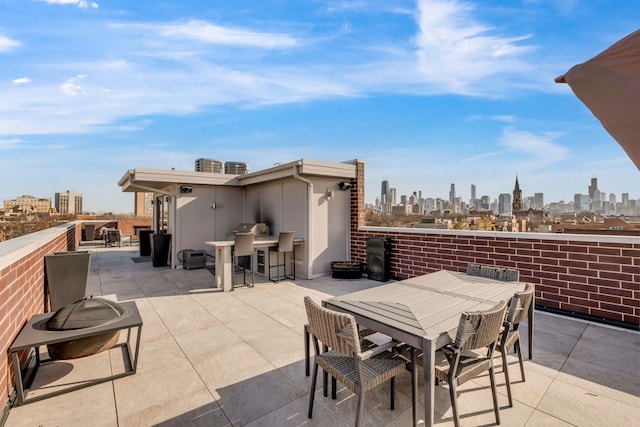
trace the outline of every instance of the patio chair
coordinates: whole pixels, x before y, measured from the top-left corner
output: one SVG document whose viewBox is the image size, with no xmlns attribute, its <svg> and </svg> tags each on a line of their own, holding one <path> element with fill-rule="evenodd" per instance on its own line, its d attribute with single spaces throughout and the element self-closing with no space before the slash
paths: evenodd
<svg viewBox="0 0 640 427">
<path fill-rule="evenodd" d="M 436 352 L 436 364 L 435 375 L 437 380 L 449 383 L 450 396 L 455 426 L 460 426 L 457 403 L 457 387 L 474 378 L 484 371 L 489 371 L 496 423 L 500 424 L 493 358 L 493 353 L 496 342 L 500 336 L 502 326 L 507 306 L 503 301 L 487 311 L 465 312 L 461 315 L 455 341 L 447 345 Z"/>
<path fill-rule="evenodd" d="M 501 353 L 503 369 L 510 407 L 513 407 L 507 360 L 507 354 L 508 348 L 513 347 L 518 356 L 522 380 L 525 381 L 525 376 L 519 332 L 519 325 L 527 316 L 531 303 L 532 305 L 534 294 L 534 289 L 533 285 L 528 283 L 523 291 L 515 293 L 510 302 L 503 325 L 504 327 L 501 337 L 496 346 L 496 350 Z"/>
<path fill-rule="evenodd" d="M 394 377 L 406 370 L 407 361 L 399 355 L 390 351 L 398 343 L 393 340 L 363 351 L 361 345 L 355 318 L 351 315 L 330 310 L 322 307 L 315 302 L 307 295 L 304 299 L 309 325 L 308 329 L 313 339 L 315 353 L 308 416 L 312 418 L 318 368 L 319 367 L 336 379 L 357 396 L 358 400 L 355 425 L 360 427 L 363 422 L 365 392 L 389 380 L 391 389 L 391 409 L 394 410 Z M 327 350 L 320 351 L 320 341 Z"/>
<path fill-rule="evenodd" d="M 288 279 L 295 280 L 295 256 L 294 258 L 295 251 L 294 244 L 295 232 L 291 231 L 279 232 L 278 247 L 270 247 L 268 252 L 276 252 L 277 260 L 276 264 L 269 264 L 269 281 L 277 282 L 281 279 Z M 291 274 L 287 276 L 287 253 L 291 254 L 289 259 L 291 266 L 290 270 Z M 279 269 L 281 266 L 283 269 L 283 276 L 278 275 Z M 272 269 L 276 268 L 276 277 L 272 276 Z M 280 254 L 283 254 L 283 260 L 280 264 Z"/>
<path fill-rule="evenodd" d="M 500 267 L 490 266 L 470 263 L 467 265 L 467 269 L 466 273 L 470 275 L 485 277 L 498 280 L 507 281 L 519 281 L 519 271 L 515 269 L 504 268 Z"/>
<path fill-rule="evenodd" d="M 239 269 L 243 272 L 243 284 L 249 287 L 253 287 L 255 283 L 253 265 L 254 237 L 253 233 L 236 233 L 233 249 L 233 276 L 235 276 L 236 270 Z M 246 271 L 250 269 L 251 273 L 251 282 L 247 284 L 246 277 Z M 243 256 L 243 263 L 241 266 L 238 259 Z M 232 290 L 237 284 L 233 283 Z M 249 264 L 249 268 L 247 268 L 247 263 Z M 232 277 L 232 282 L 234 281 L 234 277 Z"/>
<path fill-rule="evenodd" d="M 105 247 L 110 246 L 116 246 L 120 247 L 121 245 L 121 235 L 119 230 L 115 229 L 111 230 L 107 229 L 105 234 L 104 235 L 105 243 L 104 241 Z"/>
</svg>

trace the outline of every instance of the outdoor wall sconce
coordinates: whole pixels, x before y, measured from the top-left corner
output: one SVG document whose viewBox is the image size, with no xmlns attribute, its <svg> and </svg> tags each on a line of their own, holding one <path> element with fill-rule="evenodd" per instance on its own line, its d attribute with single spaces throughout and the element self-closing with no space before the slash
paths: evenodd
<svg viewBox="0 0 640 427">
<path fill-rule="evenodd" d="M 325 195 L 325 197 L 327 201 L 331 200 L 334 196 L 335 195 L 334 191 L 329 188 L 327 188 Z"/>
<path fill-rule="evenodd" d="M 338 184 L 340 189 L 344 191 L 351 189 L 352 185 L 350 182 L 347 182 L 343 181 Z"/>
</svg>

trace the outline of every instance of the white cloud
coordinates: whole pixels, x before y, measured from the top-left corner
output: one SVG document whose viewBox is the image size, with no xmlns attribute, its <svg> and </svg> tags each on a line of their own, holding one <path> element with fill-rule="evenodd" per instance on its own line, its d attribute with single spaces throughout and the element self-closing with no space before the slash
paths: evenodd
<svg viewBox="0 0 640 427">
<path fill-rule="evenodd" d="M 173 38 L 185 38 L 211 44 L 236 45 L 252 46 L 263 48 L 289 48 L 294 47 L 297 43 L 295 39 L 286 34 L 262 32 L 258 32 L 245 29 L 238 29 L 219 26 L 200 20 L 192 20 L 183 24 L 174 24 L 160 25 L 156 27 L 163 36 Z"/>
<path fill-rule="evenodd" d="M 13 48 L 21 46 L 21 44 L 19 41 L 13 40 L 1 34 L 0 35 L 0 52 L 7 52 L 13 49 Z"/>
<path fill-rule="evenodd" d="M 517 130 L 511 127 L 507 127 L 503 131 L 499 140 L 500 144 L 510 150 L 521 154 L 540 159 L 545 159 L 546 162 L 555 162 L 567 158 L 569 153 L 567 148 L 552 141 L 561 136 L 559 133 L 550 132 L 537 135 L 532 132 L 527 131 Z"/>
<path fill-rule="evenodd" d="M 77 84 L 78 81 L 86 78 L 86 74 L 82 74 L 75 77 L 70 78 L 64 83 L 59 88 L 66 94 L 72 96 L 76 96 L 85 93 L 84 89 L 81 85 Z"/>
<path fill-rule="evenodd" d="M 533 50 L 532 46 L 520 45 L 516 43 L 528 39 L 527 35 L 510 37 L 493 34 L 497 31 L 489 25 L 479 23 L 474 17 L 474 8 L 472 4 L 458 1 L 428 0 L 419 0 L 417 17 L 419 29 L 416 39 L 418 48 L 417 55 L 421 73 L 427 81 L 441 83 L 447 90 L 463 94 L 483 92 L 481 82 L 488 86 L 490 79 L 504 73 L 522 73 L 529 67 L 522 57 Z"/>
<path fill-rule="evenodd" d="M 13 148 L 18 146 L 19 144 L 23 143 L 23 140 L 16 138 L 12 138 L 10 139 L 0 139 L 0 150 Z"/>
<path fill-rule="evenodd" d="M 81 8 L 86 8 L 91 7 L 95 9 L 99 7 L 98 3 L 94 2 L 89 2 L 85 0 L 44 0 L 45 2 L 49 4 L 65 4 L 76 5 Z"/>
<path fill-rule="evenodd" d="M 13 80 L 12 79 L 12 83 L 17 84 L 23 84 L 31 82 L 31 79 L 27 77 L 23 77 L 21 78 L 17 78 Z"/>
</svg>

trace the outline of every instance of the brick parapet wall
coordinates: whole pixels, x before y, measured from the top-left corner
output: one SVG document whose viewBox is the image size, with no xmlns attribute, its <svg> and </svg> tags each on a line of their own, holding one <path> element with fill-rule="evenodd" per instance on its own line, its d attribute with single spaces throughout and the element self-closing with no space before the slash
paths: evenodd
<svg viewBox="0 0 640 427">
<path fill-rule="evenodd" d="M 72 251 L 78 247 L 81 236 L 81 227 L 75 223 L 71 223 L 52 229 L 45 230 L 2 243 L 5 247 L 9 247 L 8 253 L 0 251 L 0 355 L 0 392 L 3 396 L 0 401 L 6 403 L 14 387 L 13 366 L 9 352 L 9 348 L 24 325 L 34 314 L 45 312 L 45 272 L 44 257 L 50 253 Z M 23 363 L 27 354 L 26 350 L 21 356 Z"/>
<path fill-rule="evenodd" d="M 468 263 L 473 263 L 519 269 L 521 280 L 536 284 L 536 305 L 541 307 L 618 323 L 623 323 L 635 328 L 640 327 L 640 239 L 635 237 L 624 237 L 520 233 L 458 232 L 451 230 L 428 230 L 373 227 L 360 227 L 351 235 L 351 260 L 366 263 L 366 238 L 373 236 L 383 236 L 391 239 L 391 276 L 400 279 L 412 277 L 440 270 L 465 271 Z"/>
</svg>

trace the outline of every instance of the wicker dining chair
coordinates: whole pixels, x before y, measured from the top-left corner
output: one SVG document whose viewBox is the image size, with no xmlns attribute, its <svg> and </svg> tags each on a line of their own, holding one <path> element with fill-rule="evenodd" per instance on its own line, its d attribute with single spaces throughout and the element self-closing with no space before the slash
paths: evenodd
<svg viewBox="0 0 640 427">
<path fill-rule="evenodd" d="M 506 302 L 502 301 L 492 308 L 485 311 L 471 312 L 465 312 L 461 315 L 455 341 L 447 345 L 436 352 L 436 363 L 435 376 L 438 381 L 443 381 L 449 384 L 450 397 L 455 427 L 460 426 L 457 402 L 457 387 L 487 370 L 489 371 L 496 423 L 500 425 L 500 421 L 493 361 L 493 353 L 496 342 L 500 336 L 506 310 Z"/>
<path fill-rule="evenodd" d="M 479 276 L 504 281 L 519 281 L 519 271 L 515 269 L 491 266 L 469 263 L 467 266 L 466 274 L 470 275 Z"/>
<path fill-rule="evenodd" d="M 391 394 L 391 409 L 394 409 L 394 377 L 406 370 L 407 361 L 401 356 L 389 350 L 396 346 L 397 342 L 393 340 L 363 351 L 360 342 L 357 323 L 352 315 L 331 310 L 321 307 L 307 295 L 304 299 L 309 324 L 308 330 L 313 340 L 315 353 L 309 404 L 308 417 L 312 418 L 318 368 L 318 366 L 358 396 L 355 426 L 361 426 L 363 422 L 364 408 L 364 393 L 385 382 L 390 380 Z M 320 352 L 320 343 L 328 349 Z"/>
<path fill-rule="evenodd" d="M 534 297 L 534 289 L 533 285 L 528 283 L 523 291 L 515 293 L 510 302 L 503 325 L 504 329 L 501 337 L 496 346 L 496 350 L 501 353 L 503 369 L 508 396 L 509 406 L 513 407 L 507 359 L 507 354 L 508 348 L 513 347 L 518 356 L 521 374 L 523 383 L 525 380 L 525 376 L 519 332 L 519 325 L 527 316 Z"/>
</svg>

